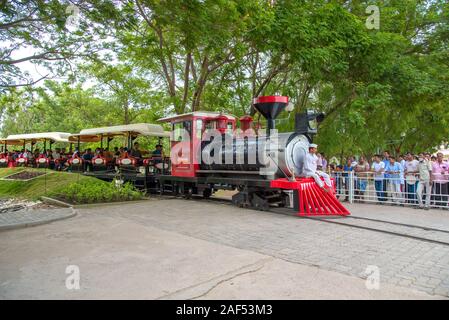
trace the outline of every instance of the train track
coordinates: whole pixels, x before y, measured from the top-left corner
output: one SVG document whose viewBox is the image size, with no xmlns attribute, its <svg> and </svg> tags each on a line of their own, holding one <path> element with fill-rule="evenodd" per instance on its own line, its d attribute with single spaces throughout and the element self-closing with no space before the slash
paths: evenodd
<svg viewBox="0 0 449 320">
<path fill-rule="evenodd" d="M 388 221 L 361 217 L 343 217 L 339 219 L 328 219 L 321 217 L 302 217 L 304 218 L 321 222 L 334 224 L 376 232 L 384 233 L 390 235 L 404 237 L 421 241 L 449 246 L 449 231 L 421 226 Z"/>
<path fill-rule="evenodd" d="M 387 234 L 399 237 L 408 238 L 420 241 L 449 246 L 449 230 L 440 229 L 424 226 L 408 224 L 384 220 L 361 217 L 353 216 L 348 216 L 344 217 L 336 216 L 328 217 L 320 216 L 298 217 L 299 218 L 306 219 L 322 223 L 327 223 L 341 225 L 341 226 L 355 228 L 374 232 Z M 193 198 L 193 200 L 196 201 L 219 203 L 232 205 L 230 200 L 221 198 L 197 199 Z M 291 211 L 281 208 L 272 208 L 270 212 L 287 215 L 293 215 Z"/>
</svg>

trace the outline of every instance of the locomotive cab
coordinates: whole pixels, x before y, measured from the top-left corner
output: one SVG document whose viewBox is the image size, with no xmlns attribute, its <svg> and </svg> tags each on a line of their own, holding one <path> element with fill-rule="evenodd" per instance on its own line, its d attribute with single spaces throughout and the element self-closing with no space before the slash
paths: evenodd
<svg viewBox="0 0 449 320">
<path fill-rule="evenodd" d="M 214 112 L 194 112 L 160 119 L 161 122 L 168 122 L 172 125 L 171 148 L 171 170 L 172 176 L 185 177 L 196 177 L 200 169 L 201 161 L 202 139 L 210 132 L 215 132 L 221 134 L 231 134 L 235 131 L 236 125 L 236 118 L 231 115 Z"/>
</svg>

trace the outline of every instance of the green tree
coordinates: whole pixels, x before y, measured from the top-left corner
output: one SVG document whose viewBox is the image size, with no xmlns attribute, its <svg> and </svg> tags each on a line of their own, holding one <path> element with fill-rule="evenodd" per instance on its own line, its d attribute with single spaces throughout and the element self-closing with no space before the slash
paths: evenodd
<svg viewBox="0 0 449 320">
<path fill-rule="evenodd" d="M 0 8 L 0 92 L 7 88 L 33 85 L 44 79 L 59 75 L 65 75 L 73 70 L 73 64 L 81 59 L 94 59 L 100 49 L 104 49 L 105 43 L 101 41 L 106 35 L 101 30 L 91 23 L 90 15 L 94 16 L 109 6 L 111 2 L 105 1 L 91 1 L 90 10 L 82 11 L 90 16 L 84 16 L 79 13 L 81 2 L 51 0 L 51 1 L 34 0 L 28 1 L 11 1 L 1 0 Z M 36 65 L 45 66 L 48 73 L 37 78 L 20 68 L 26 62 Z M 70 28 L 68 19 L 72 19 L 74 28 Z"/>
</svg>

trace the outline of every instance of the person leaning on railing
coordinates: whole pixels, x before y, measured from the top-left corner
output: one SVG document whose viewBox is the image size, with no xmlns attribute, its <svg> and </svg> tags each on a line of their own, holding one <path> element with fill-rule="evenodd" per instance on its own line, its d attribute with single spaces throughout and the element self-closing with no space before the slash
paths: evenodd
<svg viewBox="0 0 449 320">
<path fill-rule="evenodd" d="M 359 160 L 355 166 L 354 165 L 354 170 L 356 174 L 356 190 L 355 192 L 358 200 L 364 199 L 363 198 L 367 187 L 368 177 L 367 172 L 369 172 L 370 168 L 369 164 L 365 157 L 364 156 L 360 156 Z"/>
<path fill-rule="evenodd" d="M 396 162 L 395 156 L 390 156 L 387 164 L 385 168 L 385 177 L 387 181 L 388 189 L 392 197 L 393 203 L 400 204 L 402 200 L 401 194 L 400 177 L 400 173 L 402 170 L 400 163 Z"/>
<path fill-rule="evenodd" d="M 431 192 L 432 188 L 431 185 L 432 165 L 430 161 L 425 158 L 424 154 L 420 153 L 418 157 L 419 163 L 418 167 L 419 173 L 419 179 L 417 193 L 418 200 L 419 204 L 419 208 L 423 209 L 423 192 L 425 188 L 426 194 L 425 192 L 426 201 L 424 209 L 427 210 L 429 209 L 431 197 Z"/>
<path fill-rule="evenodd" d="M 438 152 L 436 161 L 433 162 L 432 169 L 432 176 L 431 180 L 433 181 L 434 189 L 434 200 L 436 205 L 441 206 L 447 206 L 448 201 L 448 197 L 449 189 L 448 191 L 449 173 L 449 164 L 443 160 L 443 154 Z"/>
<path fill-rule="evenodd" d="M 376 192 L 377 198 L 379 202 L 383 202 L 386 201 L 385 193 L 383 187 L 384 183 L 384 179 L 385 163 L 381 160 L 381 156 L 377 154 L 377 155 L 374 156 L 374 161 L 371 169 L 373 173 Z"/>
<path fill-rule="evenodd" d="M 330 164 L 330 172 L 334 177 L 335 178 L 336 192 L 337 195 L 341 195 L 343 190 L 343 180 L 342 182 L 343 167 L 342 165 Z"/>
<path fill-rule="evenodd" d="M 416 196 L 417 187 L 418 183 L 418 180 L 416 176 L 418 173 L 418 169 L 419 161 L 414 158 L 412 154 L 409 151 L 406 155 L 405 169 L 406 191 L 406 196 L 408 203 L 415 204 L 417 203 Z"/>
</svg>

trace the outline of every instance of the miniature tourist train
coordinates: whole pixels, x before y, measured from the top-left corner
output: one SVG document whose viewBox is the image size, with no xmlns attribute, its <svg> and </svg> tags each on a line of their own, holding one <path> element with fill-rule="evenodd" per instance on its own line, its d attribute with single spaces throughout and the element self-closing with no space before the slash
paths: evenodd
<svg viewBox="0 0 449 320">
<path fill-rule="evenodd" d="M 238 206 L 264 210 L 272 208 L 289 208 L 300 215 L 345 215 L 350 214 L 331 192 L 319 188 L 314 179 L 302 176 L 304 161 L 313 137 L 317 132 L 317 124 L 323 120 L 324 114 L 296 113 L 294 132 L 277 133 L 274 120 L 288 107 L 288 96 L 263 96 L 253 100 L 254 107 L 266 120 L 267 125 L 264 131 L 254 123 L 252 117 L 247 115 L 239 118 L 223 113 L 199 111 L 162 118 L 159 122 L 171 124 L 171 131 L 165 131 L 162 125 L 143 123 L 87 129 L 75 134 L 55 132 L 10 135 L 1 139 L 0 167 L 29 166 L 76 172 L 110 181 L 115 180 L 129 181 L 150 193 L 170 194 L 187 198 L 198 196 L 208 198 L 219 190 L 233 190 L 232 203 Z M 151 141 L 157 141 L 156 151 L 151 152 L 141 151 L 136 140 L 142 136 Z M 81 144 L 98 144 L 97 152 L 81 154 Z M 69 152 L 51 151 L 55 143 L 69 145 Z M 110 149 L 111 141 L 121 139 L 123 147 Z M 18 156 L 10 151 L 15 149 L 25 150 Z M 35 147 L 37 143 L 44 148 L 39 150 Z M 163 144 L 171 152 L 164 152 Z"/>
</svg>

